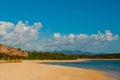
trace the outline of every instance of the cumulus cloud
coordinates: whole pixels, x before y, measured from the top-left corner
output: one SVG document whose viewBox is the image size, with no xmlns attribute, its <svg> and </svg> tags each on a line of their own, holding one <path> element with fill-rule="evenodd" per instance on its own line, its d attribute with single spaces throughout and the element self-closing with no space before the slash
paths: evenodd
<svg viewBox="0 0 120 80">
<path fill-rule="evenodd" d="M 86 34 L 80 34 L 75 36 L 79 39 L 84 39 L 88 37 L 88 35 Z"/>
<path fill-rule="evenodd" d="M 38 34 L 39 32 L 38 31 L 42 26 L 40 22 L 36 23 L 33 24 L 35 25 L 28 25 L 28 22 L 27 24 L 22 22 L 23 21 L 18 21 L 18 23 L 16 25 L 10 22 L 6 22 L 2 21 L 0 23 L 0 43 L 1 43 L 14 46 L 20 46 L 21 44 L 21 48 L 22 47 L 28 44 L 29 42 L 30 44 L 33 40 L 33 42 L 39 37 Z"/>
<path fill-rule="evenodd" d="M 22 21 L 18 21 L 18 23 L 16 24 L 10 22 L 0 21 L 0 43 L 5 44 L 9 46 L 18 47 L 27 50 L 40 50 L 44 51 L 59 50 L 63 50 L 65 49 L 72 50 L 70 49 L 74 50 L 74 49 L 86 51 L 99 51 L 103 49 L 104 50 L 107 48 L 104 48 L 110 46 L 107 44 L 114 44 L 113 42 L 118 40 L 119 39 L 119 35 L 117 34 L 113 34 L 110 30 L 106 30 L 104 31 L 106 32 L 102 33 L 99 31 L 95 34 L 87 35 L 89 34 L 85 34 L 79 33 L 81 34 L 75 34 L 73 33 L 65 35 L 61 35 L 61 33 L 54 33 L 52 38 L 48 36 L 48 38 L 42 38 L 41 40 L 39 33 L 40 35 L 40 30 L 42 27 L 42 26 L 41 22 L 36 22 L 32 25 L 29 25 L 29 23 L 27 20 L 24 24 Z"/>
<path fill-rule="evenodd" d="M 93 34 L 89 35 L 85 34 L 74 34 L 72 33 L 67 36 L 68 35 L 61 36 L 61 34 L 59 33 L 55 33 L 54 36 L 55 39 L 65 39 L 66 36 L 66 39 L 80 39 L 78 40 L 85 39 L 91 39 L 98 40 L 102 40 L 106 41 L 104 40 L 109 41 L 117 40 L 119 37 L 119 35 L 115 34 L 117 35 L 113 35 L 113 33 L 109 30 L 105 30 L 105 33 L 100 33 L 102 32 L 98 31 L 98 34 Z"/>
<path fill-rule="evenodd" d="M 56 39 L 59 39 L 61 36 L 61 34 L 59 33 L 55 33 L 53 37 Z"/>
<path fill-rule="evenodd" d="M 14 24 L 9 22 L 0 21 L 0 36 L 4 36 L 4 35 L 8 34 L 9 30 L 13 28 L 14 26 Z"/>
<path fill-rule="evenodd" d="M 74 34 L 69 34 L 69 36 L 68 37 L 72 39 L 76 37 L 75 36 Z"/>
<path fill-rule="evenodd" d="M 90 36 L 93 36 L 91 37 L 97 40 L 105 40 L 110 41 L 117 40 L 119 37 L 117 34 L 113 36 L 113 32 L 112 34 L 110 30 L 105 30 L 105 34 L 103 34 L 99 31 L 98 30 L 98 34 L 94 34 Z"/>
<path fill-rule="evenodd" d="M 56 46 L 52 48 L 56 50 L 62 49 L 60 50 L 65 49 L 80 49 L 85 50 L 96 49 L 104 47 L 106 44 L 111 42 L 112 41 L 118 40 L 119 39 L 119 35 L 115 34 L 117 35 L 113 35 L 113 33 L 109 30 L 105 30 L 105 33 L 101 33 L 99 30 L 97 34 L 90 34 L 92 35 L 83 34 L 79 33 L 81 34 L 73 34 L 73 33 L 66 35 L 62 35 L 59 33 L 55 33 L 53 36 L 55 40 L 53 40 L 55 41 L 51 44 L 48 45 L 54 46 Z"/>
</svg>

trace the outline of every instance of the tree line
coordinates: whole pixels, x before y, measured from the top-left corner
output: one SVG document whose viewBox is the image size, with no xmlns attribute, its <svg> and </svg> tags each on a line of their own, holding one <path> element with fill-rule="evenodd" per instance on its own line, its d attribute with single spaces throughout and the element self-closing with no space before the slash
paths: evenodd
<svg viewBox="0 0 120 80">
<path fill-rule="evenodd" d="M 33 52 L 28 52 L 28 57 L 27 57 L 23 59 L 34 60 L 70 60 L 77 59 L 77 56 L 67 55 L 63 53 L 53 52 L 54 53 L 48 52 L 41 52 L 31 51 Z"/>
<path fill-rule="evenodd" d="M 23 59 L 28 60 L 68 60 L 83 59 L 120 59 L 120 53 L 116 53 L 106 54 L 100 54 L 90 55 L 83 53 L 85 54 L 81 54 L 69 55 L 63 53 L 57 52 L 40 52 L 32 51 L 28 51 L 28 57 L 22 57 Z M 4 56 L 4 59 L 7 59 L 8 55 L 2 54 L 1 53 L 0 58 L 1 60 Z M 15 56 L 9 56 L 11 59 L 15 59 L 17 57 Z"/>
<path fill-rule="evenodd" d="M 77 54 L 73 55 L 75 54 L 71 55 L 70 55 L 58 52 L 41 52 L 31 51 L 33 52 L 28 52 L 28 57 L 24 58 L 24 59 L 33 60 L 38 60 L 36 59 L 41 60 L 68 60 L 83 59 L 120 59 L 120 53 L 113 53 L 107 54 L 109 53 L 105 54 L 100 54 L 90 55 L 83 53 L 85 54 Z"/>
</svg>

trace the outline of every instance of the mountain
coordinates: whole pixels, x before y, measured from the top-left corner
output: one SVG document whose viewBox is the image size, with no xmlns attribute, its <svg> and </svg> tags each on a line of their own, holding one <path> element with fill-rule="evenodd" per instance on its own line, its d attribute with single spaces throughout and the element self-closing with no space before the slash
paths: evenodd
<svg viewBox="0 0 120 80">
<path fill-rule="evenodd" d="M 69 55 L 73 55 L 82 54 L 95 55 L 95 53 L 82 51 L 80 50 L 63 50 L 59 51 L 55 51 L 53 52 L 58 52 L 63 53 Z"/>
</svg>

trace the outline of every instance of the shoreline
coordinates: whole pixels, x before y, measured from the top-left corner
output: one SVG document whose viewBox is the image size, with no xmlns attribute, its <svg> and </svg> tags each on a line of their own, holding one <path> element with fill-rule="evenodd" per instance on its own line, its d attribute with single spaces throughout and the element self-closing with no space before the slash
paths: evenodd
<svg viewBox="0 0 120 80">
<path fill-rule="evenodd" d="M 40 63 L 45 64 L 51 62 L 80 62 L 90 61 L 94 60 L 92 61 L 97 60 L 120 60 L 120 59 L 78 59 L 76 60 L 46 60 L 40 61 Z M 113 78 L 116 80 L 120 80 L 120 78 L 112 77 L 114 76 L 111 77 L 108 72 L 102 70 L 94 69 L 87 68 L 79 67 L 66 66 L 60 65 L 56 65 L 59 66 L 67 67 L 78 68 L 90 70 L 102 72 L 104 75 L 105 76 Z M 53 64 L 49 64 L 47 65 L 51 65 Z"/>
<path fill-rule="evenodd" d="M 51 60 L 25 60 L 21 63 L 0 63 L 0 76 L 1 80 L 117 80 L 117 79 L 107 76 L 104 75 L 106 74 L 102 71 L 93 70 L 89 69 L 78 68 L 70 67 L 60 66 L 56 65 L 40 64 L 43 62 L 51 62 Z M 61 60 L 62 62 L 65 61 L 69 62 L 72 61 L 77 61 L 75 60 Z M 52 60 L 53 63 L 53 61 L 56 62 L 60 62 L 60 60 L 56 60 Z M 87 61 L 85 60 L 77 60 L 78 61 Z M 91 73 L 93 74 L 90 74 Z"/>
<path fill-rule="evenodd" d="M 36 62 L 41 62 L 39 63 L 44 62 L 79 62 L 84 61 L 97 60 L 120 60 L 120 59 L 77 59 L 75 60 L 23 60 L 25 61 L 29 61 L 33 62 L 31 61 Z"/>
<path fill-rule="evenodd" d="M 75 60 L 33 60 L 37 63 L 49 65 L 51 65 L 53 64 L 47 64 L 45 63 L 54 62 L 83 62 L 93 60 L 120 60 L 120 59 L 79 59 Z M 105 76 L 108 77 L 113 78 L 113 80 L 120 80 L 120 79 L 113 77 L 109 76 L 106 71 L 98 70 L 86 68 L 81 68 L 68 66 L 57 65 L 52 65 L 54 66 L 68 67 L 72 68 L 76 68 L 81 69 L 90 70 L 97 71 L 101 73 Z"/>
</svg>

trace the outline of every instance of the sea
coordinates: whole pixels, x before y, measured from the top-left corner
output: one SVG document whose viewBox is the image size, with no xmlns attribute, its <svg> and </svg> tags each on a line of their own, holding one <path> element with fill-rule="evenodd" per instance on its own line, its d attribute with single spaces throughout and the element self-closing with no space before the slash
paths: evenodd
<svg viewBox="0 0 120 80">
<path fill-rule="evenodd" d="M 105 75 L 116 78 L 119 80 L 120 80 L 120 60 L 88 60 L 90 61 L 78 62 L 48 62 L 47 64 L 57 65 L 66 66 L 74 67 L 81 68 L 91 69 L 96 70 L 100 70 L 105 72 Z"/>
</svg>

